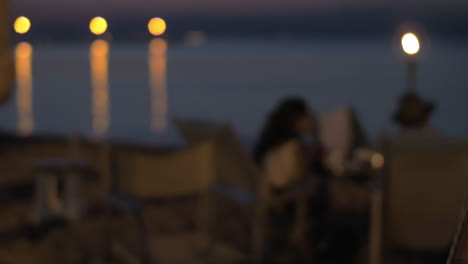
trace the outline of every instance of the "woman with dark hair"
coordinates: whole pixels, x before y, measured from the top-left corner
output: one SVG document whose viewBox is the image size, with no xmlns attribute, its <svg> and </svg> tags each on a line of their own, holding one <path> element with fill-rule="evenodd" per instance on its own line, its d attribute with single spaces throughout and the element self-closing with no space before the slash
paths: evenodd
<svg viewBox="0 0 468 264">
<path fill-rule="evenodd" d="M 313 127 L 312 116 L 307 105 L 303 99 L 290 97 L 282 100 L 278 106 L 270 113 L 262 130 L 257 144 L 254 150 L 254 157 L 260 168 L 263 170 L 270 192 L 275 193 L 280 193 L 287 190 L 287 188 L 300 183 L 305 180 L 307 174 L 308 160 L 308 147 L 304 139 L 312 135 Z M 270 217 L 275 226 L 275 231 L 272 238 L 272 246 L 270 256 L 280 257 L 289 250 L 289 237 L 293 238 L 295 234 L 290 233 L 295 213 L 295 207 L 293 203 L 289 203 L 279 207 L 270 208 Z"/>
<path fill-rule="evenodd" d="M 259 140 L 254 151 L 254 156 L 256 161 L 264 171 L 266 175 L 268 183 L 275 189 L 280 189 L 303 179 L 306 173 L 307 167 L 307 149 L 303 138 L 306 136 L 312 136 L 313 127 L 312 122 L 312 117 L 306 103 L 301 98 L 287 98 L 280 103 L 269 116 L 264 127 L 261 132 Z"/>
<path fill-rule="evenodd" d="M 321 179 L 325 171 L 322 160 L 323 151 L 316 137 L 317 131 L 316 119 L 304 100 L 300 98 L 290 97 L 281 101 L 279 105 L 271 112 L 261 132 L 259 140 L 254 151 L 254 156 L 265 176 L 271 192 L 280 194 L 295 185 L 306 184 L 311 181 L 319 180 L 318 190 L 308 202 L 309 216 L 315 220 L 323 218 L 327 210 L 327 191 L 326 182 Z M 272 208 L 271 217 L 280 232 L 277 241 L 278 251 L 285 249 L 284 240 L 284 228 L 290 229 L 295 213 L 294 205 L 290 203 L 281 208 Z"/>
</svg>

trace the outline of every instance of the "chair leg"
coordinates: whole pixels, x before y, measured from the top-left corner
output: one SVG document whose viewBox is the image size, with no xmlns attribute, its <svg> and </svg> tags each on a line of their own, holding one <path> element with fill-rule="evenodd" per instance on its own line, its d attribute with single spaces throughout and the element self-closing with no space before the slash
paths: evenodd
<svg viewBox="0 0 468 264">
<path fill-rule="evenodd" d="M 265 228 L 267 224 L 266 217 L 267 209 L 264 204 L 260 204 L 257 208 L 255 214 L 256 214 L 254 218 L 253 224 L 252 237 L 253 250 L 252 255 L 252 259 L 253 263 L 261 263 L 264 259 L 265 250 L 267 246 L 266 243 L 266 237 Z"/>
<path fill-rule="evenodd" d="M 151 264 L 151 257 L 149 252 L 150 252 L 148 240 L 147 230 L 145 225 L 144 216 L 142 211 L 138 211 L 140 212 L 136 212 L 134 216 L 137 223 L 138 232 L 139 240 L 141 243 L 140 261 L 144 264 Z"/>
<path fill-rule="evenodd" d="M 369 264 L 381 264 L 383 260 L 382 259 L 382 222 L 383 200 L 381 191 L 373 191 L 371 195 L 372 195 L 371 200 L 370 226 L 369 239 Z"/>
</svg>

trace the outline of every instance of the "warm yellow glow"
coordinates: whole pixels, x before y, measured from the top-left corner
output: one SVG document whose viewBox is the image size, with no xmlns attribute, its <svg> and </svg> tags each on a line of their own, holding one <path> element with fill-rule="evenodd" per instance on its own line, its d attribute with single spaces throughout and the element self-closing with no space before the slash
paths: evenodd
<svg viewBox="0 0 468 264">
<path fill-rule="evenodd" d="M 158 133 L 162 132 L 166 129 L 167 125 L 168 106 L 166 76 L 167 72 L 166 66 L 167 64 L 166 56 L 167 48 L 167 43 L 165 40 L 157 38 L 152 40 L 149 45 L 149 70 L 150 78 L 151 100 L 151 113 L 152 117 L 151 124 L 153 131 Z"/>
<path fill-rule="evenodd" d="M 33 87 L 32 82 L 32 60 L 33 48 L 28 42 L 22 42 L 17 44 L 15 52 L 16 62 L 17 98 L 17 122 L 18 132 L 22 135 L 30 135 L 33 131 L 34 127 L 32 103 L 32 91 Z"/>
<path fill-rule="evenodd" d="M 96 136 L 100 137 L 105 135 L 108 129 L 110 121 L 109 102 L 108 66 L 109 45 L 107 41 L 99 39 L 94 41 L 91 45 L 90 50 L 90 56 L 91 76 L 92 86 L 93 130 Z"/>
<path fill-rule="evenodd" d="M 92 19 L 89 25 L 89 28 L 92 33 L 96 35 L 101 35 L 105 33 L 108 27 L 107 22 L 104 18 L 100 17 L 96 17 Z"/>
<path fill-rule="evenodd" d="M 154 57 L 163 56 L 165 56 L 167 51 L 167 41 L 163 39 L 159 38 L 157 38 L 150 41 L 150 55 Z"/>
<path fill-rule="evenodd" d="M 164 20 L 164 19 L 157 17 L 159 18 L 153 18 L 149 21 L 148 25 L 148 29 L 151 34 L 155 36 L 159 36 L 165 33 L 167 26 L 165 21 Z"/>
<path fill-rule="evenodd" d="M 33 50 L 31 44 L 30 44 L 26 42 L 21 42 L 17 44 L 15 52 L 17 58 L 24 59 L 31 59 Z"/>
<path fill-rule="evenodd" d="M 27 33 L 30 29 L 31 25 L 31 23 L 29 19 L 23 16 L 21 16 L 17 18 L 14 23 L 14 28 L 15 32 L 19 34 L 23 34 Z"/>
<path fill-rule="evenodd" d="M 107 41 L 100 39 L 93 41 L 91 48 L 91 55 L 94 57 L 104 57 L 108 56 L 109 50 L 109 45 Z"/>
<path fill-rule="evenodd" d="M 420 44 L 418 39 L 416 35 L 412 33 L 406 33 L 402 38 L 402 40 L 401 41 L 404 52 L 410 55 L 413 55 L 418 53 L 420 49 Z"/>
<path fill-rule="evenodd" d="M 384 157 L 383 155 L 379 153 L 376 153 L 372 155 L 371 160 L 371 164 L 373 168 L 378 169 L 383 167 L 384 165 Z"/>
</svg>

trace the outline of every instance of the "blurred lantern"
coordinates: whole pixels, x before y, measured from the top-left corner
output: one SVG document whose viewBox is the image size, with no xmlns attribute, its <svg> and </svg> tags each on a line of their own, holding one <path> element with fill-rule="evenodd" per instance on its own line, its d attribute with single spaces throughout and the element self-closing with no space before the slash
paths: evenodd
<svg viewBox="0 0 468 264">
<path fill-rule="evenodd" d="M 417 84 L 416 78 L 417 72 L 417 66 L 416 55 L 420 49 L 420 44 L 418 38 L 415 34 L 411 33 L 407 33 L 402 36 L 401 42 L 403 50 L 407 55 L 407 88 L 410 92 L 416 90 Z"/>
<path fill-rule="evenodd" d="M 89 28 L 92 33 L 96 35 L 101 35 L 105 33 L 106 31 L 108 26 L 107 22 L 104 18 L 100 17 L 95 17 L 90 21 Z"/>
<path fill-rule="evenodd" d="M 420 46 L 419 41 L 416 35 L 412 33 L 406 33 L 402 38 L 402 40 L 401 41 L 404 52 L 408 54 L 409 55 L 414 55 L 418 53 L 420 49 Z"/>
<path fill-rule="evenodd" d="M 31 27 L 31 23 L 29 19 L 23 16 L 21 16 L 17 18 L 14 23 L 14 29 L 16 33 L 21 34 L 25 34 L 29 31 Z"/>
<path fill-rule="evenodd" d="M 148 25 L 148 29 L 150 33 L 154 36 L 159 36 L 165 33 L 167 26 L 165 21 L 164 20 L 164 19 L 157 17 L 158 18 L 153 18 L 149 21 Z"/>
</svg>

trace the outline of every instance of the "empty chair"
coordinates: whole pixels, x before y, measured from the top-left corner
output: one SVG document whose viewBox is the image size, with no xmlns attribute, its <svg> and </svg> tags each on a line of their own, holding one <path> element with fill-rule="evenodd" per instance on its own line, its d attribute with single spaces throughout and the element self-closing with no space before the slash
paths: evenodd
<svg viewBox="0 0 468 264">
<path fill-rule="evenodd" d="M 462 204 L 465 192 L 468 187 L 468 141 L 442 141 L 398 141 L 390 143 L 387 147 L 385 175 L 383 181 L 383 188 L 374 192 L 371 246 L 372 262 L 377 263 L 396 255 L 407 256 L 414 258 L 435 256 L 447 253 L 457 221 L 459 208 Z"/>
<path fill-rule="evenodd" d="M 125 184 L 120 186 L 120 193 L 137 201 L 134 208 L 145 216 L 141 223 L 133 222 L 135 224 L 145 226 L 138 231 L 144 233 L 137 239 L 147 241 L 147 245 L 139 243 L 135 249 L 145 247 L 151 260 L 160 263 L 203 263 L 207 261 L 226 263 L 242 259 L 243 255 L 236 250 L 216 240 L 212 233 L 211 223 L 213 210 L 210 199 L 209 189 L 213 176 L 213 168 L 212 161 L 213 157 L 212 144 L 206 143 L 189 149 L 162 154 L 152 153 L 148 151 L 133 151 L 126 154 L 124 160 L 119 161 L 119 168 L 125 172 Z M 126 252 L 124 244 L 113 242 L 113 248 L 127 257 L 136 254 L 130 251 Z M 190 208 L 184 207 L 183 212 L 177 211 L 178 205 L 183 205 L 188 203 Z M 133 259 L 146 259 L 134 255 Z M 194 203 L 194 208 L 190 207 Z"/>
</svg>

